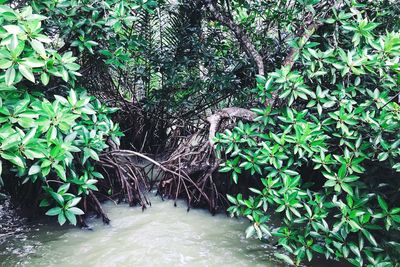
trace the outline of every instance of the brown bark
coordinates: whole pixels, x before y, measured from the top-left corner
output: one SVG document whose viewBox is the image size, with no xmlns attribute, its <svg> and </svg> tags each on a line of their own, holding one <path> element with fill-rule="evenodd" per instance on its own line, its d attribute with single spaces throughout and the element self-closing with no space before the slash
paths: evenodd
<svg viewBox="0 0 400 267">
<path fill-rule="evenodd" d="M 215 18 L 217 20 L 222 24 L 229 28 L 233 32 L 245 51 L 248 56 L 254 61 L 257 66 L 258 70 L 258 75 L 265 76 L 265 70 L 263 60 L 263 58 L 256 48 L 253 44 L 250 38 L 245 30 L 239 26 L 228 16 L 223 12 L 213 0 L 204 0 L 205 5 Z"/>
<path fill-rule="evenodd" d="M 93 192 L 90 189 L 89 194 L 92 199 L 93 199 L 95 206 L 95 207 L 100 215 L 102 216 L 103 221 L 105 224 L 109 224 L 110 220 L 107 215 L 102 206 L 100 202 Z"/>
<path fill-rule="evenodd" d="M 248 121 L 254 121 L 256 114 L 253 112 L 249 110 L 242 108 L 234 107 L 230 107 L 232 108 L 225 108 L 218 111 L 207 118 L 207 120 L 210 124 L 209 131 L 209 141 L 212 147 L 213 145 L 214 147 L 214 142 L 213 140 L 217 131 L 218 131 L 220 125 L 223 119 L 232 118 L 239 118 Z"/>
</svg>

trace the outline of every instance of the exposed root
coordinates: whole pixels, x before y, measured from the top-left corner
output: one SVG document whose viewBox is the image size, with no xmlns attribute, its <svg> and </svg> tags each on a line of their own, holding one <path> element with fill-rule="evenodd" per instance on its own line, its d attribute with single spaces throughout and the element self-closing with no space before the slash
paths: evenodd
<svg viewBox="0 0 400 267">
<path fill-rule="evenodd" d="M 110 188 L 115 190 L 119 189 L 121 192 L 113 192 L 113 196 L 119 195 L 120 200 L 125 197 L 130 206 L 141 205 L 142 209 L 146 208 L 150 203 L 147 194 L 149 187 L 145 171 L 143 166 L 136 162 L 126 154 L 122 153 L 118 150 L 107 152 L 101 155 L 100 162 L 101 166 L 105 169 L 110 183 L 118 183 L 116 184 L 111 184 Z M 111 179 L 115 177 L 118 179 Z"/>
<path fill-rule="evenodd" d="M 90 191 L 90 196 L 92 199 L 95 205 L 95 208 L 99 215 L 100 214 L 102 217 L 102 219 L 104 223 L 109 224 L 110 220 L 102 207 L 101 203 L 92 191 Z"/>
<path fill-rule="evenodd" d="M 222 120 L 224 119 L 233 118 L 239 118 L 248 121 L 252 121 L 255 119 L 256 115 L 255 113 L 247 109 L 235 107 L 230 107 L 232 108 L 225 108 L 220 110 L 216 112 L 212 115 L 207 118 L 207 120 L 210 124 L 209 131 L 209 141 L 212 147 L 214 145 L 214 141 L 213 140 L 215 136 L 215 135 L 219 128 Z"/>
<path fill-rule="evenodd" d="M 187 199 L 189 208 L 193 206 L 207 206 L 212 213 L 216 212 L 220 207 L 224 200 L 220 198 L 219 190 L 216 181 L 221 182 L 217 179 L 218 173 L 215 172 L 218 169 L 220 162 L 214 155 L 214 151 L 208 140 L 207 133 L 203 131 L 188 137 L 186 141 L 181 144 L 175 152 L 171 154 L 167 160 L 162 163 L 164 167 L 174 171 L 164 174 L 159 184 L 158 191 L 161 195 L 176 199 L 180 197 Z"/>
<path fill-rule="evenodd" d="M 161 165 L 170 171 L 164 174 L 159 184 L 158 191 L 161 195 L 176 199 L 180 197 L 187 199 L 189 208 L 193 206 L 207 206 L 212 213 L 213 213 L 225 206 L 227 202 L 225 196 L 230 187 L 230 179 L 217 171 L 222 161 L 216 157 L 214 149 L 214 138 L 217 131 L 229 127 L 229 123 L 224 123 L 238 118 L 247 121 L 253 121 L 255 118 L 255 113 L 246 109 L 233 107 L 220 110 L 207 118 L 210 125 L 208 130 L 201 130 L 183 140 L 175 151 Z"/>
</svg>

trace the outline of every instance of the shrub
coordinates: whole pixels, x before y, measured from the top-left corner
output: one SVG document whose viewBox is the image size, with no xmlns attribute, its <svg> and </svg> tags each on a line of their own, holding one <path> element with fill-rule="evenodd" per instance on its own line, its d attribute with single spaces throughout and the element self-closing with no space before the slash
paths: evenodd
<svg viewBox="0 0 400 267">
<path fill-rule="evenodd" d="M 58 223 L 63 224 L 67 221 L 76 225 L 76 215 L 82 215 L 83 211 L 77 207 L 82 197 L 97 189 L 95 183 L 104 177 L 95 171 L 93 163 L 99 159 L 99 154 L 107 147 L 106 140 L 111 139 L 118 144 L 119 126 L 112 122 L 108 115 L 116 110 L 103 106 L 99 101 L 87 96 L 82 89 L 70 90 L 68 96 L 55 96 L 55 100 L 47 100 L 41 91 L 51 80 L 59 77 L 73 87 L 80 68 L 71 52 L 61 54 L 46 46 L 53 41 L 42 33 L 41 24 L 45 17 L 32 13 L 32 8 L 28 6 L 18 11 L 6 6 L 0 6 L 0 67 L 3 71 L 0 77 L 0 155 L 7 169 L 12 168 L 23 183 L 28 182 L 40 182 L 45 193 L 39 206 L 48 208 L 47 215 L 58 216 Z M 39 76 L 42 86 L 38 85 Z"/>
<path fill-rule="evenodd" d="M 223 164 L 221 172 L 231 172 L 234 183 L 245 170 L 261 181 L 259 188 L 250 188 L 249 197 L 240 194 L 227 197 L 233 205 L 228 209 L 233 215 L 246 216 L 252 223 L 246 231 L 246 235 L 267 239 L 273 236 L 292 257 L 281 254 L 276 255 L 292 264 L 299 264 L 304 260 L 312 260 L 315 253 L 323 254 L 328 259 L 345 259 L 357 266 L 390 266 L 398 263 L 400 211 L 399 198 L 399 175 L 395 171 L 400 171 L 399 154 L 399 130 L 400 108 L 398 103 L 400 76 L 399 62 L 400 50 L 400 33 L 385 29 L 373 16 L 379 13 L 370 12 L 368 6 L 354 2 L 342 6 L 339 11 L 334 8 L 332 17 L 324 20 L 318 32 L 309 40 L 294 37 L 291 47 L 299 48 L 294 67 L 286 65 L 265 77 L 258 77 L 258 93 L 263 103 L 277 91 L 279 107 L 254 109 L 258 116 L 254 123 L 240 123 L 233 129 L 217 135 L 217 150 L 224 153 L 229 159 Z M 281 216 L 282 223 L 274 229 L 268 225 L 270 216 Z"/>
</svg>

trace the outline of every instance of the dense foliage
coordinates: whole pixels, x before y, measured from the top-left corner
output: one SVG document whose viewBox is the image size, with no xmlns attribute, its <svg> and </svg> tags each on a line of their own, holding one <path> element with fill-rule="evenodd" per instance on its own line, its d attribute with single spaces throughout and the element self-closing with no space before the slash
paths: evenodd
<svg viewBox="0 0 400 267">
<path fill-rule="evenodd" d="M 264 102 L 275 94 L 279 97 L 276 106 L 253 110 L 258 114 L 254 123 L 240 123 L 232 130 L 227 130 L 217 138 L 219 149 L 229 156 L 221 171 L 230 173 L 236 183 L 242 173 L 249 172 L 255 177 L 260 177 L 261 187 L 250 188 L 251 196 L 245 197 L 241 194 L 228 197 L 233 206 L 228 209 L 233 214 L 245 216 L 253 223 L 246 231 L 247 236 L 257 235 L 261 239 L 277 238 L 278 244 L 285 248 L 295 259 L 282 254 L 277 256 L 293 264 L 298 264 L 305 259 L 311 261 L 315 253 L 323 254 L 327 258 L 339 259 L 344 258 L 357 266 L 391 266 L 398 263 L 400 250 L 399 229 L 400 224 L 399 185 L 398 179 L 400 147 L 399 131 L 400 107 L 398 103 L 400 75 L 400 34 L 397 26 L 380 23 L 381 10 L 354 2 L 344 2 L 340 9 L 333 9 L 331 16 L 317 22 L 323 25 L 311 39 L 294 38 L 290 45 L 297 50 L 295 65 L 284 65 L 264 78 L 258 77 L 258 94 Z M 274 214 L 281 216 L 283 222 L 272 229 L 269 223 Z"/>
<path fill-rule="evenodd" d="M 90 190 L 97 190 L 95 183 L 104 176 L 94 170 L 93 162 L 99 159 L 98 154 L 107 147 L 106 142 L 109 138 L 118 143 L 118 126 L 111 121 L 108 116 L 113 110 L 104 106 L 98 101 L 77 90 L 71 89 L 66 97 L 56 95 L 54 100 L 47 99 L 40 90 L 40 86 L 36 80 L 40 79 L 42 86 L 46 86 L 50 80 L 59 77 L 73 87 L 80 66 L 76 64 L 71 52 L 60 54 L 56 51 L 45 47 L 52 41 L 42 33 L 41 24 L 45 17 L 32 13 L 32 8 L 27 7 L 18 11 L 5 6 L 0 6 L 1 33 L 0 54 L 0 68 L 5 71 L 1 75 L 0 139 L 1 137 L 0 155 L 3 159 L 3 169 L 16 172 L 15 183 L 38 182 L 42 185 L 43 193 L 40 207 L 48 207 L 47 215 L 57 215 L 60 224 L 64 224 L 67 220 L 73 224 L 77 222 L 76 215 L 82 215 L 83 211 L 77 207 L 82 197 L 89 194 Z"/>
<path fill-rule="evenodd" d="M 253 68 L 246 58 L 241 59 L 241 52 L 233 41 L 225 38 L 225 34 L 218 25 L 210 28 L 203 20 L 205 16 L 201 3 L 196 1 L 150 1 L 135 0 L 117 1 L 113 0 L 101 1 L 84 0 L 42 1 L 27 1 L 37 13 L 45 15 L 52 19 L 44 21 L 44 31 L 57 39 L 58 51 L 72 50 L 82 66 L 82 78 L 77 82 L 87 89 L 90 93 L 122 107 L 121 117 L 123 117 L 132 138 L 130 143 L 135 149 L 150 152 L 159 151 L 174 135 L 187 134 L 188 129 L 179 127 L 176 133 L 171 132 L 170 128 L 181 124 L 197 126 L 197 122 L 209 108 L 226 105 L 228 100 L 234 103 L 247 101 L 247 93 L 254 85 Z"/>
<path fill-rule="evenodd" d="M 336 0 L 228 1 L 206 0 L 185 1 L 125 0 L 17 0 L 0 2 L 0 46 L 0 154 L 3 167 L 1 186 L 31 184 L 47 215 L 57 216 L 60 224 L 77 222 L 77 217 L 91 208 L 102 214 L 100 203 L 93 196 L 93 191 L 100 190 L 104 198 L 127 199 L 133 205 L 149 182 L 138 183 L 147 173 L 135 165 L 137 154 L 151 161 L 165 173 L 158 191 L 169 197 L 187 197 L 189 204 L 208 205 L 213 212 L 229 201 L 231 215 L 247 217 L 251 222 L 245 233 L 283 247 L 289 253 L 276 256 L 296 266 L 320 254 L 329 259 L 345 259 L 357 266 L 391 266 L 399 264 L 400 247 L 399 164 L 400 2 L 388 0 Z M 119 108 L 115 116 L 127 137 L 122 142 L 122 148 L 134 150 L 113 151 L 120 156 L 119 161 L 104 152 L 119 143 L 120 127 L 109 118 Z M 168 158 L 160 164 L 136 151 L 159 153 L 155 158 Z M 102 179 L 107 168 L 114 168 L 115 174 Z M 111 157 L 99 168 L 99 159 L 106 154 Z M 213 131 L 222 130 L 212 141 Z M 112 192 L 117 183 L 121 192 Z M 87 204 L 88 196 L 96 203 Z M 272 218 L 279 218 L 273 227 Z M 98 186 L 106 179 L 107 185 Z"/>
</svg>

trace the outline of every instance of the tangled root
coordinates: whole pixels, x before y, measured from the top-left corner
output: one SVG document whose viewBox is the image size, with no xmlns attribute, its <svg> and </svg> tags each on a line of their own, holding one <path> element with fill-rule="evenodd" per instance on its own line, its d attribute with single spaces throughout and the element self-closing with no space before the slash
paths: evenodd
<svg viewBox="0 0 400 267">
<path fill-rule="evenodd" d="M 157 161 L 141 153 L 129 150 L 121 150 L 117 147 L 112 147 L 112 150 L 101 155 L 100 164 L 106 174 L 109 183 L 107 187 L 112 188 L 114 192 L 109 198 L 113 199 L 117 196 L 122 200 L 126 200 L 130 206 L 141 205 L 143 210 L 151 203 L 146 195 L 158 181 L 157 193 L 163 197 L 175 199 L 175 204 L 178 198 L 183 198 L 187 200 L 188 208 L 195 207 L 207 207 L 213 213 L 225 207 L 228 203 L 225 196 L 230 190 L 231 184 L 228 176 L 217 171 L 222 161 L 215 154 L 213 139 L 217 131 L 227 128 L 232 127 L 232 120 L 239 119 L 250 121 L 254 120 L 255 114 L 248 110 L 240 108 L 227 108 L 216 112 L 207 118 L 209 125 L 189 136 L 183 138 L 175 150 L 164 161 Z M 95 195 L 91 193 L 97 212 L 101 214 L 105 222 L 109 221 Z M 139 158 L 147 163 L 140 163 Z"/>
<path fill-rule="evenodd" d="M 100 162 L 102 168 L 107 175 L 109 186 L 113 191 L 117 191 L 112 194 L 111 198 L 118 196 L 121 201 L 124 197 L 130 206 L 139 205 L 144 209 L 151 204 L 147 196 L 147 192 L 149 191 L 149 186 L 147 177 L 145 170 L 145 166 L 131 157 L 134 152 L 121 150 L 112 150 L 114 151 L 107 152 L 101 155 Z"/>
<path fill-rule="evenodd" d="M 209 127 L 207 130 L 201 130 L 183 140 L 175 151 L 161 164 L 167 169 L 173 171 L 166 172 L 160 181 L 158 191 L 161 195 L 176 199 L 182 197 L 188 199 L 188 209 L 192 206 L 207 206 L 209 210 L 213 213 L 225 206 L 228 203 L 225 196 L 229 190 L 230 184 L 229 178 L 225 175 L 218 173 L 218 169 L 222 161 L 216 157 L 213 140 L 217 131 L 230 126 L 223 122 L 238 118 L 252 122 L 255 118 L 255 114 L 251 111 L 245 109 L 232 107 L 220 110 L 208 117 Z"/>
</svg>

